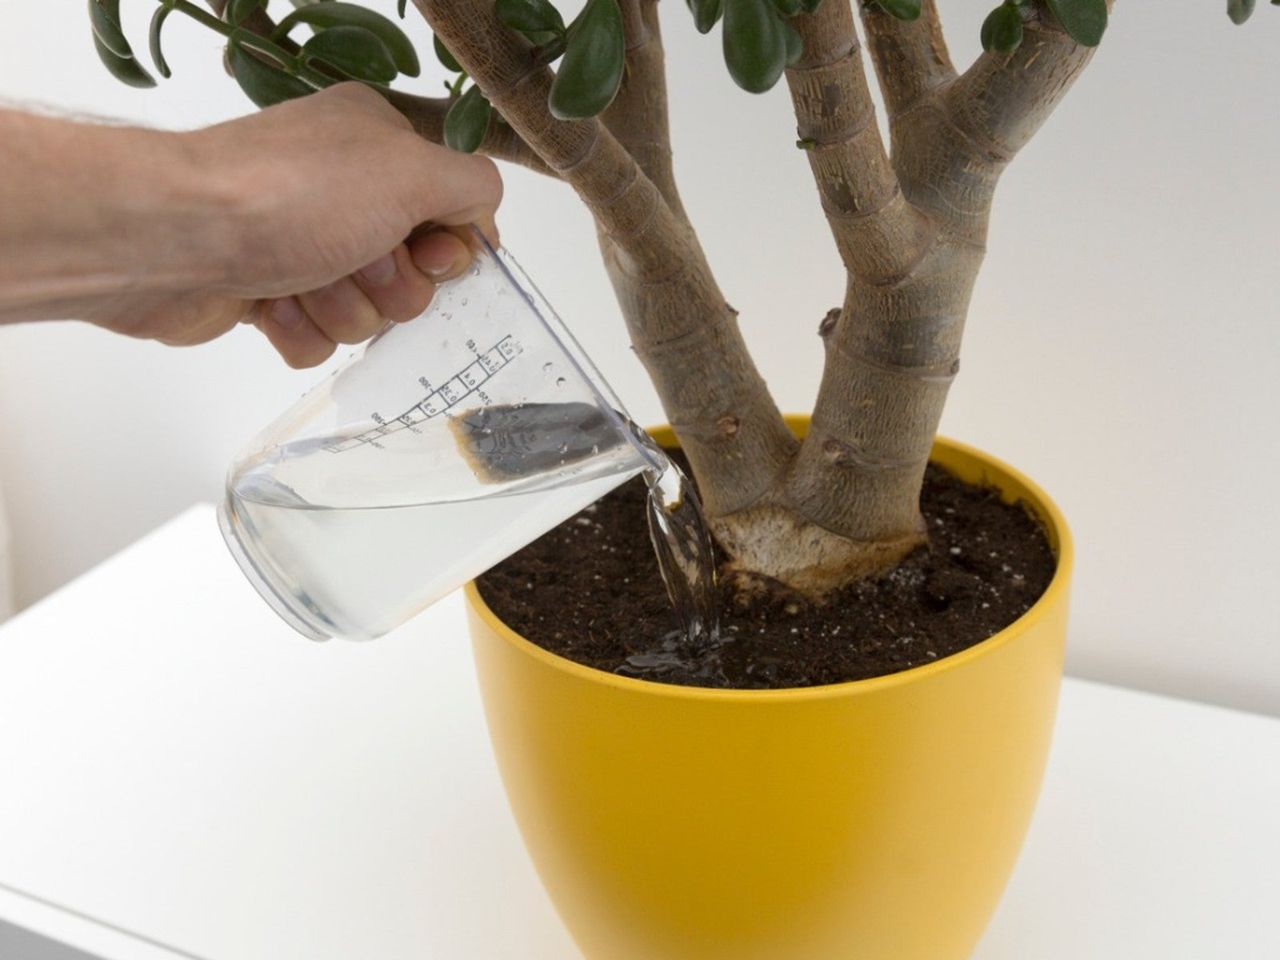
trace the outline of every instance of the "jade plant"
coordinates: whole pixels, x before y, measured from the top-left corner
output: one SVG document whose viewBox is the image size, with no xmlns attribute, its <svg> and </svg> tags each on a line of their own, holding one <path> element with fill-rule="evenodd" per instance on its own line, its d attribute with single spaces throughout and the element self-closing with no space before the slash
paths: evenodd
<svg viewBox="0 0 1280 960">
<path fill-rule="evenodd" d="M 927 538 L 918 507 L 922 476 L 957 363 L 971 292 L 984 255 L 992 199 L 1002 173 L 1067 93 L 1103 38 L 1113 0 L 1002 0 L 979 25 L 983 51 L 964 71 L 952 65 L 935 0 L 687 0 L 693 27 L 704 34 L 720 29 L 724 63 L 737 86 L 757 94 L 785 81 L 794 104 L 797 148 L 805 152 L 846 281 L 818 326 L 826 363 L 808 435 L 799 441 L 786 426 L 741 337 L 736 315 L 710 268 L 673 176 L 663 49 L 655 0 L 587 0 L 571 19 L 550 0 L 414 0 L 434 33 L 434 54 L 454 76 L 442 97 L 414 96 L 391 87 L 398 76 L 419 74 L 419 54 L 395 20 L 360 5 L 336 0 L 294 0 L 278 21 L 265 0 L 158 0 L 151 22 L 149 51 L 157 73 L 169 77 L 161 36 L 171 15 L 186 16 L 225 36 L 227 70 L 260 107 L 350 79 L 379 89 L 426 138 L 534 169 L 571 186 L 594 215 L 601 252 L 631 337 L 695 471 L 709 519 L 731 569 L 749 580 L 768 578 L 813 595 L 891 567 Z M 122 30 L 117 0 L 89 0 L 96 50 L 115 77 L 138 87 L 155 83 Z M 864 48 L 887 106 L 890 143 L 881 138 L 864 63 Z M 1228 14 L 1239 24 L 1253 13 L 1256 0 L 1228 0 Z"/>
</svg>

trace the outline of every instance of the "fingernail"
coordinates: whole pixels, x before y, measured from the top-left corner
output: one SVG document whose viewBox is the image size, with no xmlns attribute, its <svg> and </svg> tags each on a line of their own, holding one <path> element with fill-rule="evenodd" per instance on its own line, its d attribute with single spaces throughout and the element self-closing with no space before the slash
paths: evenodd
<svg viewBox="0 0 1280 960">
<path fill-rule="evenodd" d="M 415 265 L 433 279 L 438 279 L 461 272 L 465 267 L 464 256 L 460 254 L 459 243 L 445 243 L 441 244 L 426 244 L 416 252 L 414 259 Z"/>
<path fill-rule="evenodd" d="M 394 253 L 389 253 L 365 266 L 359 272 L 360 277 L 372 285 L 379 286 L 388 284 L 395 278 L 397 271 L 396 259 Z"/>
<path fill-rule="evenodd" d="M 273 322 L 285 329 L 296 329 L 304 320 L 305 314 L 295 297 L 287 297 L 273 301 L 270 312 Z"/>
</svg>

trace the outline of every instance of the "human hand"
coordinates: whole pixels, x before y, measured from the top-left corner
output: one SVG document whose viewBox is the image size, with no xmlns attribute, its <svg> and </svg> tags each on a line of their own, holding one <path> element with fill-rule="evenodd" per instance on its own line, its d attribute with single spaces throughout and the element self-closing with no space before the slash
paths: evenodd
<svg viewBox="0 0 1280 960">
<path fill-rule="evenodd" d="M 421 139 L 382 97 L 360 84 L 344 83 L 259 113 L 191 133 L 163 135 L 172 149 L 167 166 L 178 185 L 161 191 L 170 209 L 184 211 L 188 235 L 171 223 L 152 233 L 157 269 L 149 270 L 146 280 L 86 311 L 89 320 L 115 331 L 177 345 L 207 342 L 243 322 L 253 322 L 292 367 L 314 366 L 329 358 L 338 343 L 359 343 L 376 333 L 388 320 L 405 321 L 423 312 L 438 283 L 461 273 L 471 260 L 469 224 L 475 223 L 496 243 L 493 214 L 501 198 L 501 182 L 492 161 L 451 151 Z"/>
</svg>

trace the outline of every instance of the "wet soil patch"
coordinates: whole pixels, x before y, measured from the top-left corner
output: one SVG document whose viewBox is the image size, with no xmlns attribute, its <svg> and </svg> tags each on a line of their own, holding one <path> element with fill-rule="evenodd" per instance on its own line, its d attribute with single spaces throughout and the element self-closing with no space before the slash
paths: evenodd
<svg viewBox="0 0 1280 960">
<path fill-rule="evenodd" d="M 1056 562 L 1042 527 L 1024 505 L 1003 503 L 994 490 L 965 484 L 939 467 L 929 466 L 920 500 L 931 540 L 886 576 L 853 584 L 820 606 L 780 592 L 752 597 L 721 591 L 721 645 L 685 652 L 677 642 L 676 621 L 666 597 L 648 535 L 643 480 L 632 480 L 479 577 L 480 593 L 497 615 L 520 634 L 558 655 L 601 670 L 683 685 L 756 689 L 812 686 L 884 675 L 943 658 L 990 637 L 1025 613 L 1048 587 Z"/>
</svg>

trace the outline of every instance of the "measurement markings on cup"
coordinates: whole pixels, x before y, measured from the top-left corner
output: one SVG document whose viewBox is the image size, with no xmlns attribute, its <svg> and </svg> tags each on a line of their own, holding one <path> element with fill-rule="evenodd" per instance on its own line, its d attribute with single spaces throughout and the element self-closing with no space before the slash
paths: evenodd
<svg viewBox="0 0 1280 960">
<path fill-rule="evenodd" d="M 388 419 L 375 412 L 370 417 L 378 426 L 359 434 L 325 445 L 323 449 L 332 453 L 340 453 L 366 444 L 381 449 L 381 441 L 390 434 L 406 429 L 417 432 L 417 425 L 447 411 L 471 395 L 478 392 L 483 385 L 518 356 L 523 348 L 512 336 L 507 335 L 485 352 L 476 351 L 476 359 L 437 388 L 431 390 L 424 399 L 398 416 Z M 429 388 L 429 383 L 423 378 L 419 379 Z M 475 351 L 474 343 L 469 344 Z"/>
</svg>

